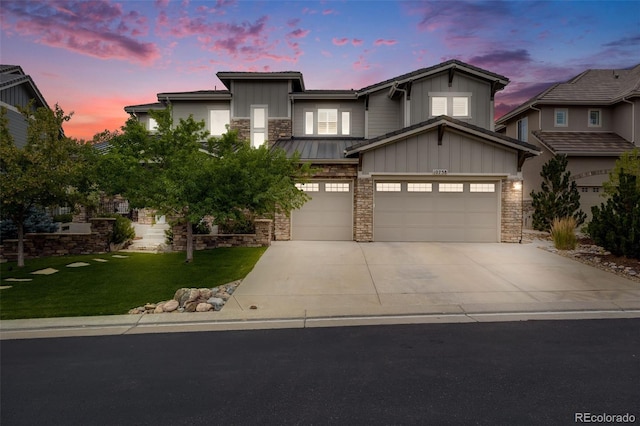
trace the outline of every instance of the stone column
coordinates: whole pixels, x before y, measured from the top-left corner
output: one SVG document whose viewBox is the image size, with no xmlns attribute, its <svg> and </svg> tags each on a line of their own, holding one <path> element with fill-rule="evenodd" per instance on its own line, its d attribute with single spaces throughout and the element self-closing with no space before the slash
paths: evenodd
<svg viewBox="0 0 640 426">
<path fill-rule="evenodd" d="M 270 246 L 272 238 L 272 220 L 268 219 L 257 219 L 253 221 L 255 225 L 256 243 L 266 247 Z"/>
<path fill-rule="evenodd" d="M 502 188 L 501 193 L 501 242 L 517 243 L 521 241 L 522 235 L 523 219 L 522 200 L 523 182 L 521 178 L 510 178 L 502 180 L 501 184 Z"/>
<path fill-rule="evenodd" d="M 369 177 L 360 177 L 356 180 L 355 189 L 354 227 L 354 240 L 360 242 L 368 242 L 373 241 L 373 180 Z"/>
</svg>

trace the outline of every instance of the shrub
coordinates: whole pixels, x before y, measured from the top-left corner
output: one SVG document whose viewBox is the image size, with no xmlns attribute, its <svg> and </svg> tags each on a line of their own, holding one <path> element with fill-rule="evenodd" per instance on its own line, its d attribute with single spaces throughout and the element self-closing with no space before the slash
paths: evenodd
<svg viewBox="0 0 640 426">
<path fill-rule="evenodd" d="M 55 222 L 60 222 L 65 223 L 72 222 L 73 220 L 73 214 L 61 214 L 53 216 L 53 220 Z"/>
<path fill-rule="evenodd" d="M 230 219 L 219 224 L 219 233 L 224 234 L 255 234 L 255 224 L 251 218 L 247 216 L 243 216 L 235 219 Z"/>
<path fill-rule="evenodd" d="M 615 254 L 640 259 L 640 192 L 637 188 L 637 176 L 628 174 L 622 169 L 618 176 L 619 183 L 610 198 L 599 206 L 592 207 L 593 218 L 588 227 L 588 233 L 595 242 Z"/>
<path fill-rule="evenodd" d="M 111 242 L 115 244 L 121 244 L 133 240 L 135 237 L 135 230 L 130 220 L 120 215 L 116 214 L 108 216 L 106 217 L 112 217 L 116 219 L 114 226 Z"/>
<path fill-rule="evenodd" d="M 24 233 L 52 233 L 57 231 L 57 225 L 52 221 L 51 217 L 42 210 L 33 207 L 29 209 L 29 214 L 24 223 Z M 18 238 L 18 231 L 16 225 L 9 219 L 0 221 L 0 241 L 6 239 L 14 239 Z"/>
<path fill-rule="evenodd" d="M 574 250 L 577 244 L 577 238 L 575 233 L 575 229 L 577 225 L 577 220 L 573 217 L 565 217 L 563 218 L 556 218 L 552 221 L 551 230 L 551 235 L 556 249 L 561 250 Z"/>
</svg>

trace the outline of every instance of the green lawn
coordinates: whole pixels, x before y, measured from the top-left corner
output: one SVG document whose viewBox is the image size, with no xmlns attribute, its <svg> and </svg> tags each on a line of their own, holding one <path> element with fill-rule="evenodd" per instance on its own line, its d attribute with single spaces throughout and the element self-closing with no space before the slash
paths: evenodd
<svg viewBox="0 0 640 426">
<path fill-rule="evenodd" d="M 264 252 L 266 248 L 218 248 L 220 249 L 194 252 L 194 263 L 184 263 L 185 253 L 150 254 L 136 253 L 116 253 L 128 258 L 114 258 L 113 254 L 55 257 L 27 260 L 25 268 L 17 268 L 15 262 L 0 264 L 1 281 L 0 285 L 13 287 L 0 290 L 0 319 L 7 319 L 126 314 L 129 309 L 149 302 L 154 303 L 172 298 L 176 290 L 182 287 L 212 287 L 243 278 L 247 275 Z M 58 269 L 57 273 L 50 275 L 34 275 L 30 273 L 45 268 Z M 91 265 L 77 268 L 70 268 L 65 266 L 75 262 L 85 262 Z M 6 278 L 32 278 L 30 282 L 7 282 Z M 104 259 L 108 262 L 98 262 L 93 259 Z"/>
</svg>

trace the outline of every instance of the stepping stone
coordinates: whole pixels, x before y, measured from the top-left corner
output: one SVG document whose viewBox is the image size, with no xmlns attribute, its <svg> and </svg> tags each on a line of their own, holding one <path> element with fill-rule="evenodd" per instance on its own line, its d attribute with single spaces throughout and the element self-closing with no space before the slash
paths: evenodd
<svg viewBox="0 0 640 426">
<path fill-rule="evenodd" d="M 42 275 L 50 275 L 58 272 L 58 270 L 51 268 L 47 268 L 45 269 L 44 269 L 32 272 L 31 274 Z"/>
<path fill-rule="evenodd" d="M 77 262 L 73 263 L 66 265 L 67 267 L 74 268 L 87 266 L 91 266 L 90 265 L 89 263 L 81 262 Z"/>
<path fill-rule="evenodd" d="M 94 261 L 104 263 L 104 262 L 108 262 L 108 260 L 104 259 L 97 258 L 93 259 Z"/>
<path fill-rule="evenodd" d="M 3 280 L 5 281 L 12 282 L 28 282 L 33 280 L 29 278 L 7 278 Z"/>
<path fill-rule="evenodd" d="M 0 286 L 0 290 L 8 289 L 12 288 L 12 286 Z"/>
<path fill-rule="evenodd" d="M 118 258 L 120 259 L 127 258 L 130 256 L 120 255 L 112 255 L 113 258 Z"/>
</svg>

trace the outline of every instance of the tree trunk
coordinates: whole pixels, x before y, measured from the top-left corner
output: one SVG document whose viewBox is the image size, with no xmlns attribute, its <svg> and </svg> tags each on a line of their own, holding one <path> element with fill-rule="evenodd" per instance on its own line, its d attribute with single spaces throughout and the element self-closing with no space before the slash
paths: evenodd
<svg viewBox="0 0 640 426">
<path fill-rule="evenodd" d="M 187 219 L 186 226 L 187 227 L 186 232 L 186 239 L 187 237 L 186 246 L 186 263 L 191 263 L 193 260 L 193 234 L 192 225 L 191 221 Z"/>
<path fill-rule="evenodd" d="M 24 225 L 22 221 L 17 221 L 18 239 L 17 267 L 25 267 L 24 258 Z"/>
</svg>

